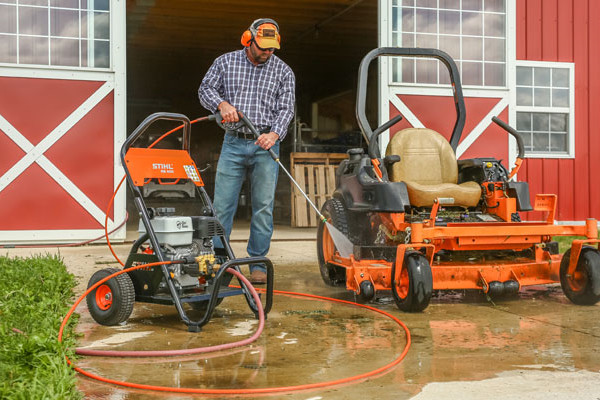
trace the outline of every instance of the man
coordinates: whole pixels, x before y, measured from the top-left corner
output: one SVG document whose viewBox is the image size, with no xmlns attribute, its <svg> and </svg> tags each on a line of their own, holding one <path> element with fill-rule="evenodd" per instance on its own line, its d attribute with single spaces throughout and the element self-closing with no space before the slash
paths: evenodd
<svg viewBox="0 0 600 400">
<path fill-rule="evenodd" d="M 273 19 L 263 18 L 254 21 L 243 34 L 241 40 L 244 49 L 226 53 L 217 58 L 207 72 L 198 91 L 200 103 L 211 112 L 219 111 L 227 127 L 217 167 L 214 202 L 216 213 L 225 230 L 226 236 L 230 235 L 241 187 L 248 171 L 250 179 L 252 211 L 250 234 L 247 251 L 250 256 L 265 256 L 268 252 L 273 231 L 273 205 L 279 165 L 272 159 L 267 150 L 271 149 L 278 154 L 280 143 L 284 138 L 294 113 L 295 91 L 295 77 L 290 67 L 274 54 L 274 50 L 280 48 L 279 26 Z M 251 283 L 261 284 L 266 282 L 266 270 L 264 265 L 250 265 Z M 245 126 L 235 123 L 239 121 L 238 111 L 248 117 L 262 134 L 257 140 Z"/>
</svg>

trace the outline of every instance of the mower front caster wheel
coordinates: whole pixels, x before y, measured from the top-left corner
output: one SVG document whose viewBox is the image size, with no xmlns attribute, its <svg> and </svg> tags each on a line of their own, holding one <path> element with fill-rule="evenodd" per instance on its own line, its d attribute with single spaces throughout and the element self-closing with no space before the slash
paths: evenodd
<svg viewBox="0 0 600 400">
<path fill-rule="evenodd" d="M 126 272 L 110 279 L 99 286 L 87 295 L 86 300 L 89 312 L 94 320 L 101 325 L 111 326 L 119 324 L 126 321 L 130 316 L 132 312 L 135 299 L 135 290 L 131 279 Z M 113 268 L 108 268 L 97 271 L 93 274 L 88 283 L 88 288 L 92 286 L 101 280 L 121 270 Z"/>
<path fill-rule="evenodd" d="M 431 267 L 427 259 L 420 253 L 414 251 L 406 254 L 402 264 L 396 261 L 392 272 L 392 294 L 397 306 L 401 311 L 408 312 L 421 312 L 428 306 L 433 292 L 433 281 Z M 399 279 L 395 280 L 396 268 L 401 268 Z"/>
<path fill-rule="evenodd" d="M 568 268 L 570 260 L 571 249 L 567 250 L 563 256 L 560 267 L 560 276 L 561 286 L 565 296 L 575 304 L 580 305 L 593 305 L 600 301 L 600 252 L 596 249 L 585 245 L 581 250 L 575 271 L 571 276 L 567 276 Z"/>
<path fill-rule="evenodd" d="M 360 292 L 359 292 L 357 297 L 360 303 L 367 303 L 372 300 L 375 296 L 375 289 L 371 281 L 365 280 L 360 283 Z"/>
</svg>

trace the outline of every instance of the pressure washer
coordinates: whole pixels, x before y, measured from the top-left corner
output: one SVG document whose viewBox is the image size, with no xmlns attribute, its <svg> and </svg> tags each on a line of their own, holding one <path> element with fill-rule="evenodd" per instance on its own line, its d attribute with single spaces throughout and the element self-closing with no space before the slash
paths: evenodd
<svg viewBox="0 0 600 400">
<path fill-rule="evenodd" d="M 246 284 L 240 280 L 240 288 L 229 286 L 232 276 L 224 272 L 231 268 L 239 272 L 242 265 L 263 264 L 267 271 L 266 301 L 264 307 L 265 315 L 271 310 L 274 274 L 272 262 L 266 257 L 250 257 L 236 258 L 204 186 L 200 173 L 190 155 L 191 122 L 185 115 L 161 112 L 150 115 L 136 128 L 123 145 L 120 154 L 128 185 L 133 193 L 134 203 L 139 213 L 139 238 L 134 242 L 124 265 L 125 269 L 142 264 L 161 263 L 165 264 L 137 269 L 109 280 L 88 294 L 86 300 L 91 317 L 100 324 L 112 326 L 125 322 L 132 313 L 134 301 L 175 306 L 181 319 L 191 332 L 198 332 L 210 319 L 215 308 L 225 297 L 243 295 L 252 311 L 257 315 L 259 305 L 254 301 Z M 200 201 L 200 215 L 182 215 L 173 207 L 149 208 L 140 189 L 150 183 L 168 186 L 185 181 L 193 182 L 197 197 Z M 153 123 L 162 120 L 181 122 L 183 126 L 181 149 L 156 149 L 151 145 L 147 147 L 133 147 Z M 88 288 L 119 270 L 108 268 L 95 272 L 88 282 Z M 193 321 L 188 316 L 183 304 L 189 304 L 192 308 L 203 312 L 203 318 Z M 214 238 L 219 238 L 224 247 L 215 247 Z M 216 120 L 218 116 L 212 115 L 205 120 Z M 247 124 L 253 127 L 252 123 L 246 119 Z"/>
</svg>

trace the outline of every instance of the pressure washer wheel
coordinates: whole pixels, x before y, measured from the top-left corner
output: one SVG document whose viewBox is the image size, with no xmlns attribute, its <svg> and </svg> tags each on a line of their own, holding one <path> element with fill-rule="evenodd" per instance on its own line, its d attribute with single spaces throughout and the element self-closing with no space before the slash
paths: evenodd
<svg viewBox="0 0 600 400">
<path fill-rule="evenodd" d="M 424 310 L 429 304 L 433 290 L 433 281 L 431 267 L 427 259 L 421 253 L 413 251 L 405 255 L 399 280 L 395 282 L 395 268 L 399 267 L 396 262 L 392 276 L 392 294 L 397 306 L 401 311 L 408 312 L 419 312 Z"/>
<path fill-rule="evenodd" d="M 135 299 L 135 290 L 131 278 L 125 273 L 109 279 L 87 295 L 86 300 L 89 312 L 94 320 L 101 325 L 111 326 L 119 324 L 127 320 L 132 312 Z M 97 271 L 93 274 L 88 283 L 88 288 L 106 277 L 119 271 L 119 269 L 112 268 L 108 268 Z"/>
<path fill-rule="evenodd" d="M 345 268 L 328 263 L 327 260 L 331 260 L 335 254 L 336 248 L 325 223 L 321 220 L 318 225 L 317 236 L 317 252 L 320 270 L 323 281 L 328 285 L 333 286 L 345 286 L 346 278 Z M 347 215 L 346 211 L 342 202 L 333 198 L 326 201 L 322 208 L 321 212 L 328 221 L 346 237 L 348 237 L 349 233 Z"/>
<path fill-rule="evenodd" d="M 571 249 L 567 250 L 563 256 L 560 267 L 560 280 L 562 289 L 566 297 L 574 303 L 578 305 L 593 305 L 600 301 L 600 253 L 597 249 L 588 246 L 584 246 L 581 251 L 575 271 L 572 276 L 567 276 L 567 273 L 570 259 Z"/>
</svg>

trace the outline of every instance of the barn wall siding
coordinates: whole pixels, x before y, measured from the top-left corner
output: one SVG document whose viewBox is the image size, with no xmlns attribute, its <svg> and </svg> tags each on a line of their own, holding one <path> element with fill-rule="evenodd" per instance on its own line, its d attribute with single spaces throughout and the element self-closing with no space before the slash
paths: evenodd
<svg viewBox="0 0 600 400">
<path fill-rule="evenodd" d="M 520 173 L 519 180 L 529 181 L 532 199 L 536 193 L 558 193 L 558 208 L 557 219 L 563 221 L 582 220 L 589 217 L 600 218 L 600 186 L 596 177 L 596 172 L 600 167 L 600 136 L 597 132 L 599 122 L 590 118 L 600 110 L 600 50 L 595 39 L 600 36 L 600 24 L 590 22 L 600 19 L 600 3 L 596 0 L 517 0 L 517 59 L 521 60 L 575 63 L 575 159 L 527 159 Z"/>
</svg>

